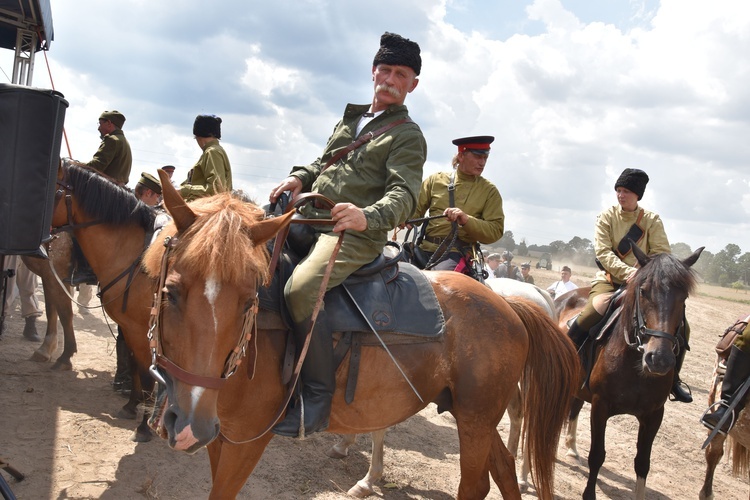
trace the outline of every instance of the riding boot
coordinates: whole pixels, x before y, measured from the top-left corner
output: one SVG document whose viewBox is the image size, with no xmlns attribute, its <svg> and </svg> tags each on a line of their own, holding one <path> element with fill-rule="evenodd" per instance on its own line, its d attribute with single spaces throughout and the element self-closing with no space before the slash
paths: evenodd
<svg viewBox="0 0 750 500">
<path fill-rule="evenodd" d="M 674 401 L 686 403 L 691 403 L 693 400 L 689 386 L 683 382 L 681 380 L 679 375 L 682 367 L 686 352 L 686 348 L 682 347 L 675 363 L 673 383 L 671 391 Z"/>
<path fill-rule="evenodd" d="M 274 433 L 282 436 L 303 438 L 308 435 L 328 429 L 332 398 L 335 388 L 335 374 L 333 364 L 333 348 L 332 335 L 327 321 L 325 312 L 321 310 L 318 316 L 313 329 L 308 350 L 301 371 L 300 381 L 302 388 L 299 402 L 295 408 L 288 410 L 285 419 L 272 428 Z M 294 333 L 297 344 L 300 349 L 312 323 L 309 318 L 304 321 L 294 325 Z M 304 415 L 304 430 L 299 427 Z"/>
<path fill-rule="evenodd" d="M 727 363 L 721 393 L 721 400 L 716 410 L 705 415 L 702 419 L 702 423 L 710 429 L 714 429 L 724 415 L 734 400 L 739 390 L 747 378 L 750 377 L 750 354 L 746 353 L 733 345 Z M 727 419 L 720 429 L 721 432 L 726 433 L 730 430 L 732 425 L 736 421 L 736 417 L 745 405 L 746 397 L 743 397 L 734 408 L 734 418 Z"/>
<path fill-rule="evenodd" d="M 581 348 L 585 341 L 588 337 L 589 333 L 588 331 L 584 331 L 579 325 L 576 319 L 569 328 L 568 333 L 569 338 L 572 340 L 578 351 Z"/>
<path fill-rule="evenodd" d="M 23 332 L 23 336 L 26 340 L 33 341 L 37 342 L 41 340 L 38 334 L 36 327 L 36 316 L 32 316 L 25 318 L 25 326 Z"/>
<path fill-rule="evenodd" d="M 132 369 L 131 354 L 122 334 L 118 329 L 118 335 L 116 343 L 117 367 L 112 385 L 115 392 L 120 392 L 124 395 L 129 396 L 132 389 Z"/>
</svg>

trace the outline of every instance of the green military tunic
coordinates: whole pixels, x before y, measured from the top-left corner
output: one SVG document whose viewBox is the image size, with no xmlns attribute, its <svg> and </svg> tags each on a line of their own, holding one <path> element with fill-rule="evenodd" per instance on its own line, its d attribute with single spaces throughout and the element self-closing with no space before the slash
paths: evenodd
<svg viewBox="0 0 750 500">
<path fill-rule="evenodd" d="M 348 104 L 342 119 L 336 126 L 321 156 L 310 165 L 294 167 L 290 175 L 299 178 L 304 190 L 322 194 L 335 203 L 351 203 L 363 209 L 367 224 L 366 231 L 346 231 L 345 236 L 328 284 L 329 289 L 339 284 L 359 267 L 370 262 L 381 253 L 389 231 L 407 219 L 415 207 L 422 175 L 422 170 L 426 157 L 426 142 L 419 127 L 413 122 L 399 124 L 348 154 L 321 173 L 327 161 L 356 140 L 357 126 L 363 114 L 369 110 L 369 105 L 356 105 Z M 309 254 L 296 268 L 285 289 L 285 297 L 294 321 L 300 322 L 311 315 L 326 265 L 339 235 L 330 231 L 330 226 L 320 226 L 315 229 L 320 233 L 317 242 Z M 407 106 L 393 105 L 371 120 L 362 130 L 361 135 L 376 130 L 387 124 L 408 117 Z"/>
<path fill-rule="evenodd" d="M 123 184 L 128 184 L 132 163 L 132 156 L 130 146 L 121 129 L 117 129 L 103 137 L 99 148 L 92 160 L 85 165 L 97 170 Z"/>
<path fill-rule="evenodd" d="M 188 174 L 188 178 L 180 185 L 180 193 L 184 199 L 188 201 L 226 191 L 232 191 L 232 175 L 230 163 L 227 154 L 216 138 L 207 142 L 203 148 L 203 152 L 198 161 Z"/>
<path fill-rule="evenodd" d="M 465 243 L 470 244 L 477 243 L 490 244 L 500 240 L 504 231 L 504 214 L 502 204 L 502 198 L 494 184 L 480 176 L 469 176 L 456 169 L 454 205 L 469 216 L 468 222 L 458 229 L 458 238 Z M 450 206 L 448 188 L 452 174 L 448 172 L 438 172 L 427 178 L 422 184 L 416 209 L 413 214 L 413 218 L 421 218 L 429 208 L 429 216 L 441 215 Z M 443 239 L 450 234 L 452 223 L 444 217 L 428 221 L 426 233 L 430 237 Z M 426 240 L 420 245 L 426 252 L 435 252 L 439 245 Z"/>
</svg>

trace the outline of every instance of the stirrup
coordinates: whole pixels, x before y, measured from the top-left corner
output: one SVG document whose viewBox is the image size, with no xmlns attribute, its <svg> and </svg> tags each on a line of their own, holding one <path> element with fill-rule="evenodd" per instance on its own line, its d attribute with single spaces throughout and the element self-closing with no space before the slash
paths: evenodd
<svg viewBox="0 0 750 500">
<path fill-rule="evenodd" d="M 692 391 L 689 385 L 682 380 L 678 379 L 677 383 L 673 384 L 673 386 L 667 399 L 671 402 L 693 402 Z M 673 394 L 678 390 L 683 390 L 689 397 L 691 401 L 684 401 L 678 398 Z"/>
<path fill-rule="evenodd" d="M 706 421 L 705 418 L 708 413 L 713 411 L 714 408 L 718 409 L 721 405 L 722 406 L 726 407 L 728 411 L 731 411 L 730 417 L 727 421 L 729 422 L 729 426 L 726 432 L 720 428 L 717 432 L 725 437 L 728 433 L 734 426 L 736 418 L 736 415 L 733 409 L 729 410 L 729 406 L 724 400 L 720 400 L 715 402 L 706 409 L 700 419 L 700 423 L 710 430 L 712 431 L 716 430 L 714 426 Z"/>
</svg>

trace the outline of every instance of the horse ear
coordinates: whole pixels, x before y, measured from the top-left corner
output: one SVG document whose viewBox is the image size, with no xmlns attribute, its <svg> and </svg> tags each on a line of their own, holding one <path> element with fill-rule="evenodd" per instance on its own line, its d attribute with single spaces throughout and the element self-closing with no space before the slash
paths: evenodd
<svg viewBox="0 0 750 500">
<path fill-rule="evenodd" d="M 256 246 L 260 245 L 271 239 L 280 231 L 290 223 L 292 217 L 296 212 L 292 210 L 280 216 L 265 219 L 257 223 L 250 227 L 250 236 Z"/>
<path fill-rule="evenodd" d="M 167 173 L 161 169 L 157 170 L 161 182 L 163 199 L 166 207 L 173 219 L 179 232 L 186 230 L 195 221 L 196 217 L 195 213 L 189 208 L 184 200 L 176 189 L 172 184 L 170 179 Z"/>
<path fill-rule="evenodd" d="M 705 247 L 701 247 L 697 249 L 696 248 L 695 252 L 681 262 L 687 267 L 692 267 L 697 261 Z"/>
<path fill-rule="evenodd" d="M 641 268 L 643 267 L 651 260 L 646 253 L 642 251 L 632 239 L 628 239 L 631 245 L 631 248 Z"/>
</svg>

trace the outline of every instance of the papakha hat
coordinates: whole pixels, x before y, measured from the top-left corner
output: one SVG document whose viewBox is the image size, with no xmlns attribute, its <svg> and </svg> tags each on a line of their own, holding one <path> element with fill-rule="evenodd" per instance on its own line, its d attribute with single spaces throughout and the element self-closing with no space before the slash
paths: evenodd
<svg viewBox="0 0 750 500">
<path fill-rule="evenodd" d="M 221 136 L 221 127 L 222 119 L 215 115 L 198 115 L 194 121 L 193 130 L 193 135 L 199 137 L 214 137 L 220 140 Z"/>
<path fill-rule="evenodd" d="M 115 110 L 110 111 L 105 111 L 100 115 L 99 120 L 107 120 L 113 123 L 117 127 L 121 129 L 123 126 L 126 119 L 123 114 Z"/>
<path fill-rule="evenodd" d="M 380 64 L 397 65 L 406 66 L 411 68 L 415 71 L 416 75 L 420 74 L 422 62 L 420 54 L 420 48 L 417 43 L 394 33 L 385 32 L 381 37 L 380 42 L 380 47 L 374 57 L 373 66 Z"/>
<path fill-rule="evenodd" d="M 615 191 L 619 187 L 623 187 L 638 195 L 638 200 L 640 201 L 645 191 L 645 187 L 649 181 L 648 175 L 642 170 L 638 169 L 626 168 L 617 180 L 614 187 Z"/>
<path fill-rule="evenodd" d="M 487 155 L 490 153 L 490 145 L 494 140 L 494 136 L 473 136 L 471 137 L 460 138 L 452 141 L 453 144 L 458 146 L 459 152 L 469 151 L 476 154 Z"/>
<path fill-rule="evenodd" d="M 142 171 L 141 177 L 137 183 L 151 190 L 160 195 L 162 194 L 162 188 L 160 182 L 157 178 L 152 175 Z"/>
</svg>

